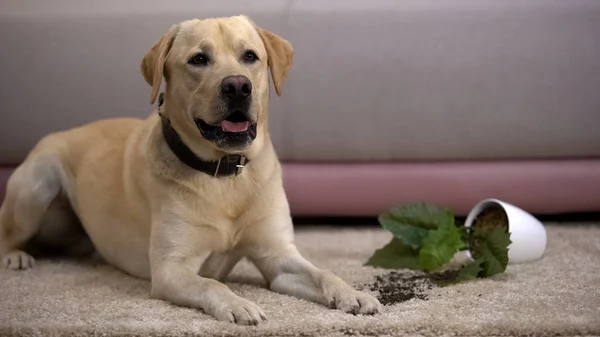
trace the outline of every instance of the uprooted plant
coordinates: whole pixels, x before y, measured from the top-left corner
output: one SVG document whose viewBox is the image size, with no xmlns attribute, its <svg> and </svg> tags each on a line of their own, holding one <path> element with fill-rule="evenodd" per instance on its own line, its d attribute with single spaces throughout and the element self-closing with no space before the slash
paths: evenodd
<svg viewBox="0 0 600 337">
<path fill-rule="evenodd" d="M 477 216 L 471 228 L 457 223 L 453 213 L 450 209 L 427 203 L 417 203 L 405 205 L 397 205 L 379 215 L 378 220 L 381 226 L 392 233 L 393 237 L 387 245 L 375 251 L 365 265 L 390 269 L 398 269 L 405 268 L 427 272 L 432 280 L 439 285 L 444 285 L 479 278 L 485 278 L 504 272 L 508 263 L 508 247 L 511 243 L 507 217 L 503 209 L 499 207 L 487 208 Z M 469 263 L 464 264 L 457 269 L 445 268 L 457 253 L 468 249 L 472 257 Z"/>
</svg>

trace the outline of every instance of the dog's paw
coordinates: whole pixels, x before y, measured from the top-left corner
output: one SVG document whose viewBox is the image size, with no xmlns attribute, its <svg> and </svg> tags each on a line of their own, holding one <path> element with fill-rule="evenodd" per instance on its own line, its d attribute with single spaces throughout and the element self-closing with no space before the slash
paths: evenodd
<svg viewBox="0 0 600 337">
<path fill-rule="evenodd" d="M 259 306 L 252 302 L 243 298 L 236 296 L 232 296 L 219 304 L 213 315 L 217 320 L 235 323 L 241 325 L 257 325 L 262 322 L 267 320 L 265 313 Z"/>
<path fill-rule="evenodd" d="M 25 252 L 21 251 L 13 251 L 4 256 L 3 260 L 3 264 L 5 268 L 13 270 L 24 270 L 32 268 L 34 264 L 34 258 L 30 255 Z"/>
<path fill-rule="evenodd" d="M 335 292 L 329 300 L 329 306 L 333 309 L 338 309 L 348 313 L 366 315 L 372 315 L 381 312 L 381 304 L 377 299 L 370 295 L 350 288 L 346 290 Z"/>
</svg>

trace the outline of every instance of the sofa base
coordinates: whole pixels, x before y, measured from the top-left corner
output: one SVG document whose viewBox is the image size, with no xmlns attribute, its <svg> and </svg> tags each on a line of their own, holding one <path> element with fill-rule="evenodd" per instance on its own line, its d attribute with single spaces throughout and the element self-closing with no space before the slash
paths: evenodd
<svg viewBox="0 0 600 337">
<path fill-rule="evenodd" d="M 551 214 L 600 211 L 600 159 L 584 160 L 511 161 L 469 162 L 362 164 L 284 164 L 284 183 L 293 214 L 297 216 L 373 216 L 396 204 L 424 201 L 450 207 L 456 214 L 464 217 L 479 200 L 492 197 L 512 203 L 534 214 Z"/>
<path fill-rule="evenodd" d="M 600 159 L 582 160 L 513 161 L 422 163 L 326 164 L 284 163 L 284 184 L 293 216 L 375 216 L 394 204 L 424 201 L 450 207 L 458 216 L 464 216 L 481 199 L 492 197 L 512 203 L 534 214 L 550 214 L 600 211 Z M 5 183 L 14 168 L 0 168 L 0 202 L 4 197 Z"/>
</svg>

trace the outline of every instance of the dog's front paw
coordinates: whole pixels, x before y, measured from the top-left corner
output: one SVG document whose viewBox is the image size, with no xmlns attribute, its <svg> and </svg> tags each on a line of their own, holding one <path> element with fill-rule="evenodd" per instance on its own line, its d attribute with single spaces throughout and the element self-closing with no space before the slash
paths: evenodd
<svg viewBox="0 0 600 337">
<path fill-rule="evenodd" d="M 260 307 L 251 301 L 245 299 L 234 295 L 226 299 L 221 303 L 217 307 L 213 314 L 216 319 L 221 321 L 225 321 L 242 325 L 257 325 L 262 322 L 267 320 L 266 315 Z"/>
<path fill-rule="evenodd" d="M 329 302 L 330 307 L 334 309 L 338 309 L 348 313 L 367 315 L 372 315 L 381 312 L 381 304 L 377 299 L 370 295 L 350 288 L 333 293 L 330 297 Z"/>
<path fill-rule="evenodd" d="M 27 253 L 19 250 L 17 250 L 9 253 L 4 256 L 3 260 L 3 264 L 5 268 L 15 270 L 24 270 L 32 268 L 34 264 L 34 258 Z"/>
</svg>

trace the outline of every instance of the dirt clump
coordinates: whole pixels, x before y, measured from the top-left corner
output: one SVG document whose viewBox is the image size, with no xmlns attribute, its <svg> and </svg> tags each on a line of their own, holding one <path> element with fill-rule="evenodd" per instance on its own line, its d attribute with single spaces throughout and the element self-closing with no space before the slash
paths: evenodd
<svg viewBox="0 0 600 337">
<path fill-rule="evenodd" d="M 378 299 L 382 305 L 392 305 L 410 300 L 414 298 L 422 300 L 427 300 L 426 290 L 432 289 L 434 285 L 431 280 L 429 275 L 424 274 L 402 273 L 393 271 L 383 275 L 377 276 L 375 282 L 369 285 L 368 286 L 371 291 L 378 291 Z"/>
<path fill-rule="evenodd" d="M 378 292 L 377 299 L 385 306 L 392 305 L 408 301 L 414 298 L 421 300 L 428 300 L 427 290 L 443 285 L 455 279 L 459 271 L 457 270 L 447 270 L 439 272 L 427 273 L 400 272 L 392 271 L 383 275 L 376 276 L 375 283 L 365 285 L 369 290 Z"/>
</svg>

